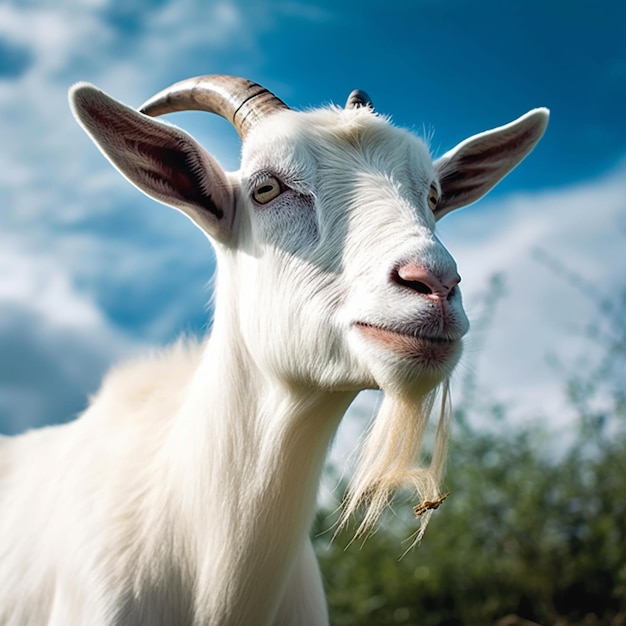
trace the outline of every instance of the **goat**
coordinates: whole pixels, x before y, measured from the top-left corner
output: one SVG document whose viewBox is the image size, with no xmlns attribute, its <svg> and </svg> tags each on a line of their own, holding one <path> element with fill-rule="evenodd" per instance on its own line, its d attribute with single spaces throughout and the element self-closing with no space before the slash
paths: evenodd
<svg viewBox="0 0 626 626">
<path fill-rule="evenodd" d="M 74 116 L 113 165 L 142 192 L 183 212 L 213 241 L 217 259 L 215 308 L 212 330 L 205 342 L 182 341 L 156 355 L 113 369 L 80 419 L 0 441 L 0 623 L 6 626 L 131 625 L 320 625 L 329 623 L 322 580 L 308 535 L 325 455 L 342 417 L 360 389 L 382 389 L 385 395 L 357 468 L 345 510 L 348 517 L 360 503 L 370 504 L 361 532 L 370 529 L 396 489 L 407 485 L 427 504 L 444 499 L 439 490 L 448 422 L 445 407 L 439 419 L 434 457 L 429 467 L 418 467 L 423 432 L 438 389 L 446 396 L 447 381 L 459 358 L 468 322 L 462 306 L 456 263 L 434 234 L 435 222 L 449 212 L 478 200 L 530 152 L 547 127 L 548 110 L 536 108 L 508 125 L 471 137 L 434 161 L 423 141 L 377 114 L 365 92 L 353 91 L 346 105 L 296 113 L 260 85 L 237 77 L 211 75 L 181 81 L 153 97 L 137 112 L 84 82 L 71 88 L 70 101 Z M 241 170 L 227 174 L 190 135 L 153 117 L 190 108 L 212 112 L 232 121 L 242 140 Z"/>
</svg>

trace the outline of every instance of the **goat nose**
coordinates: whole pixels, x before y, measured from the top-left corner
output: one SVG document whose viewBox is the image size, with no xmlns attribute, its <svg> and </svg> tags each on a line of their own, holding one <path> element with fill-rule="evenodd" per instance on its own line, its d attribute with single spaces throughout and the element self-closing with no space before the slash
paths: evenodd
<svg viewBox="0 0 626 626">
<path fill-rule="evenodd" d="M 452 269 L 444 273 L 435 273 L 419 263 L 406 263 L 397 268 L 393 273 L 392 278 L 395 283 L 421 294 L 437 299 L 441 299 L 450 297 L 454 288 L 462 279 L 456 271 Z"/>
</svg>

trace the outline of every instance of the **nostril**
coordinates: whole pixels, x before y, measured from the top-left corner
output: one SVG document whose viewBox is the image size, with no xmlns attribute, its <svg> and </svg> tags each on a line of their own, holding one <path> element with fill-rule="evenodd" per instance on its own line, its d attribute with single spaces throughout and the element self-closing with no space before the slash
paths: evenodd
<svg viewBox="0 0 626 626">
<path fill-rule="evenodd" d="M 405 280 L 398 274 L 395 282 L 400 285 L 422 294 L 429 295 L 433 293 L 433 289 L 423 282 L 416 280 Z"/>
<path fill-rule="evenodd" d="M 441 286 L 439 281 L 435 275 L 423 266 L 415 263 L 407 263 L 393 270 L 392 277 L 393 282 L 414 292 L 425 295 L 431 295 L 437 292 Z"/>
<path fill-rule="evenodd" d="M 391 280 L 398 285 L 419 294 L 434 298 L 450 300 L 457 293 L 457 289 L 456 285 L 461 281 L 460 276 L 453 270 L 444 273 L 440 277 L 440 273 L 436 273 L 422 265 L 414 262 L 409 262 L 399 266 L 392 271 Z"/>
<path fill-rule="evenodd" d="M 461 281 L 461 277 L 457 272 L 450 278 L 449 282 L 450 286 L 448 289 L 447 300 L 452 299 L 458 292 L 458 285 Z"/>
</svg>

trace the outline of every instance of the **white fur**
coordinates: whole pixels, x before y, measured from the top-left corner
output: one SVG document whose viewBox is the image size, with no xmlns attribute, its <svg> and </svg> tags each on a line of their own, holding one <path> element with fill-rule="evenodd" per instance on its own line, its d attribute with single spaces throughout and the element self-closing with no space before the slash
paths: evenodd
<svg viewBox="0 0 626 626">
<path fill-rule="evenodd" d="M 470 140 L 462 146 L 464 160 L 452 151 L 434 164 L 423 142 L 366 109 L 346 110 L 332 108 L 303 113 L 284 111 L 265 119 L 245 140 L 240 173 L 226 174 L 189 136 L 164 123 L 143 117 L 88 86 L 80 85 L 71 93 L 75 114 L 103 151 L 129 180 L 152 196 L 184 211 L 214 240 L 218 262 L 214 325 L 204 344 L 182 341 L 161 353 L 113 370 L 85 413 L 77 421 L 0 441 L 0 624 L 8 626 L 129 625 L 324 625 L 328 620 L 320 574 L 308 537 L 325 454 L 344 412 L 360 389 L 381 388 L 387 393 L 354 485 L 348 511 L 372 499 L 371 526 L 392 490 L 408 482 L 423 497 L 437 497 L 447 428 L 445 415 L 434 467 L 421 469 L 415 464 L 435 388 L 447 379 L 460 354 L 460 340 L 468 327 L 457 288 L 444 306 L 389 280 L 397 263 L 415 262 L 438 274 L 454 271 L 454 260 L 434 235 L 435 218 L 426 201 L 431 183 L 442 188 L 441 214 L 478 198 L 520 161 L 541 136 L 548 115 L 539 109 L 510 125 L 480 136 L 480 149 Z M 136 142 L 182 147 L 201 186 L 224 212 L 222 218 L 205 211 L 195 196 L 185 196 L 171 179 L 171 167 Z M 368 337 L 353 323 L 364 322 L 454 340 L 443 357 L 436 345 L 410 356 Z M 286 190 L 268 205 L 256 206 L 250 198 L 251 186 L 270 173 L 282 179 Z M 477 165 L 471 172 L 453 170 L 456 162 Z M 482 159 L 486 140 L 499 154 Z M 463 202 L 457 202 L 459 180 L 466 180 Z"/>
</svg>

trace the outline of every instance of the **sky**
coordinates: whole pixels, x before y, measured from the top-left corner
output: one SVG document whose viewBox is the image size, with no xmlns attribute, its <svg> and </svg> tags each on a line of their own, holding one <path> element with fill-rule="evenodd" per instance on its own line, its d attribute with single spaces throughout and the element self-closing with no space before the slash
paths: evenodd
<svg viewBox="0 0 626 626">
<path fill-rule="evenodd" d="M 83 79 L 135 107 L 168 84 L 208 72 L 240 75 L 262 83 L 296 110 L 344 102 L 352 88 L 366 89 L 379 112 L 390 116 L 394 124 L 429 138 L 434 155 L 441 154 L 468 136 L 511 121 L 533 107 L 548 106 L 552 114 L 548 131 L 536 150 L 484 200 L 441 220 L 439 235 L 459 264 L 466 307 L 474 326 L 457 379 L 471 371 L 484 391 L 514 407 L 513 419 L 550 417 L 552 429 L 568 429 L 562 375 L 550 364 L 555 358 L 572 366 L 595 350 L 582 335 L 597 316 L 594 303 L 625 285 L 626 238 L 626 4 L 617 0 L 475 0 L 349 1 L 166 0 L 5 0 L 0 6 L 0 433 L 13 434 L 38 426 L 68 421 L 81 411 L 111 364 L 169 342 L 182 332 L 198 334 L 208 331 L 213 254 L 203 235 L 183 216 L 142 196 L 116 173 L 74 122 L 67 107 L 67 88 Z M 168 118 L 195 136 L 228 171 L 238 169 L 239 139 L 222 119 L 202 113 L 181 113 Z M 489 306 L 495 274 L 504 286 L 504 296 Z M 354 416 L 367 411 L 373 400 L 370 393 L 358 399 Z"/>
</svg>

